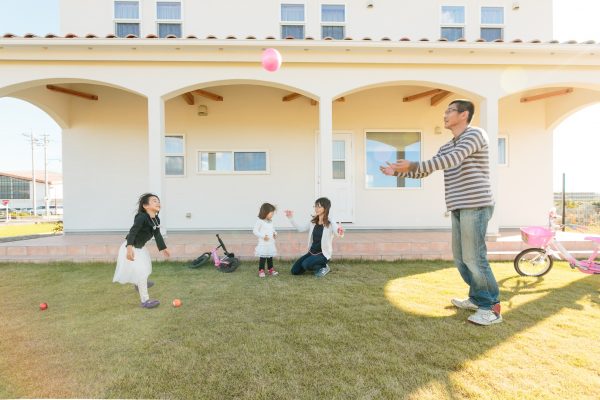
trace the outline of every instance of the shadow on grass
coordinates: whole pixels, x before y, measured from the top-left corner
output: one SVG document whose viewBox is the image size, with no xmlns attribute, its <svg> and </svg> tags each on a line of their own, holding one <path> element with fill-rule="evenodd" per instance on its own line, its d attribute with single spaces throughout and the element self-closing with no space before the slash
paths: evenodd
<svg viewBox="0 0 600 400">
<path fill-rule="evenodd" d="M 548 284 L 547 276 L 537 278 L 514 275 L 498 280 L 504 322 L 488 327 L 481 327 L 465 322 L 461 324 L 456 322 L 465 321 L 471 311 L 459 310 L 450 305 L 442 306 L 443 310 L 436 315 L 427 315 L 432 309 L 422 310 L 416 304 L 413 308 L 400 306 L 390 300 L 387 292 L 388 301 L 406 315 L 412 323 L 428 324 L 431 330 L 429 337 L 442 339 L 442 345 L 432 342 L 430 352 L 447 351 L 448 346 L 460 346 L 459 356 L 455 354 L 439 364 L 425 354 L 421 354 L 415 369 L 415 373 L 411 375 L 410 386 L 407 391 L 413 395 L 424 390 L 427 386 L 432 384 L 431 369 L 438 371 L 434 373 L 436 383 L 444 387 L 449 398 L 464 398 L 464 389 L 457 389 L 449 376 L 463 367 L 466 362 L 478 360 L 487 352 L 505 343 L 514 337 L 532 328 L 565 309 L 580 310 L 585 308 L 577 302 L 588 300 L 593 308 L 600 305 L 600 276 L 584 276 L 561 287 L 554 287 Z M 428 267 L 423 271 L 416 273 L 410 269 L 399 271 L 393 281 L 410 278 L 410 284 L 419 280 L 419 276 L 424 276 L 432 273 L 439 274 L 445 269 L 459 276 L 455 267 L 450 261 L 444 266 L 441 261 L 439 266 Z M 461 279 L 457 286 L 457 290 L 467 291 L 468 287 Z M 534 296 L 534 300 L 525 302 L 516 300 L 525 296 Z M 418 289 L 427 294 L 427 289 L 436 290 L 428 287 Z M 449 303 L 449 296 L 445 301 Z M 401 288 L 408 290 L 406 286 Z"/>
</svg>

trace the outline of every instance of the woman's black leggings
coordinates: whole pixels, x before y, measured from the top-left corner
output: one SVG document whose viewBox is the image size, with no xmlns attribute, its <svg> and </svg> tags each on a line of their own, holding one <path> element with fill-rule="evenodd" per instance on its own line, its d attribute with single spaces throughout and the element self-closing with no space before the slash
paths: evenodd
<svg viewBox="0 0 600 400">
<path fill-rule="evenodd" d="M 265 268 L 265 261 L 267 262 L 268 268 L 268 269 L 272 269 L 273 267 L 273 258 L 271 257 L 260 257 L 259 260 L 259 270 L 264 270 Z"/>
</svg>

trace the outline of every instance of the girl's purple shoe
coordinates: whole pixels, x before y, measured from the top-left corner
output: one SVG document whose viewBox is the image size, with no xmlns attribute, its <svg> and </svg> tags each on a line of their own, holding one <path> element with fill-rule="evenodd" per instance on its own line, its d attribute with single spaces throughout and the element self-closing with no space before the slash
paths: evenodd
<svg viewBox="0 0 600 400">
<path fill-rule="evenodd" d="M 158 306 L 161 303 L 157 300 L 148 300 L 142 303 L 141 302 L 141 307 L 151 309 L 149 308 L 154 308 Z"/>
</svg>

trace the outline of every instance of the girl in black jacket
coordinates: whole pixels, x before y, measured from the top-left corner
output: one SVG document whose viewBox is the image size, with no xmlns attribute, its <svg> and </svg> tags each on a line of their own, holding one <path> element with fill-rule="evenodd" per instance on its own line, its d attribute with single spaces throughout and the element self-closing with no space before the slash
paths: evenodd
<svg viewBox="0 0 600 400">
<path fill-rule="evenodd" d="M 138 206 L 138 211 L 134 219 L 134 223 L 119 250 L 113 282 L 126 283 L 133 283 L 138 291 L 141 299 L 141 306 L 145 308 L 153 308 L 158 306 L 161 302 L 149 299 L 148 287 L 153 285 L 147 279 L 152 271 L 152 266 L 150 254 L 144 246 L 148 240 L 154 237 L 158 248 L 165 257 L 169 257 L 170 253 L 160 232 L 160 220 L 158 216 L 160 209 L 160 202 L 159 197 L 151 193 L 146 193 L 139 197 Z"/>
</svg>

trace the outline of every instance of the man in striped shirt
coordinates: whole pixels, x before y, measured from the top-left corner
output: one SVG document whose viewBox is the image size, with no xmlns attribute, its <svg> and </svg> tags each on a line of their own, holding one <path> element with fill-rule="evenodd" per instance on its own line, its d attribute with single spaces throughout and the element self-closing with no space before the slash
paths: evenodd
<svg viewBox="0 0 600 400">
<path fill-rule="evenodd" d="M 468 299 L 451 299 L 452 304 L 459 308 L 477 311 L 467 319 L 477 325 L 489 325 L 502 322 L 500 309 L 498 285 L 487 259 L 487 250 L 485 240 L 488 222 L 493 213 L 494 205 L 489 176 L 488 135 L 483 129 L 469 126 L 475 110 L 473 103 L 467 100 L 456 100 L 450 103 L 444 114 L 445 128 L 451 130 L 453 136 L 452 140 L 442 146 L 432 159 L 420 162 L 411 162 L 407 160 L 399 160 L 395 163 L 380 167 L 383 174 L 419 179 L 427 176 L 437 170 L 444 170 L 445 194 L 447 209 L 452 213 L 452 245 L 454 261 L 463 279 L 470 287 Z"/>
</svg>

